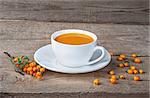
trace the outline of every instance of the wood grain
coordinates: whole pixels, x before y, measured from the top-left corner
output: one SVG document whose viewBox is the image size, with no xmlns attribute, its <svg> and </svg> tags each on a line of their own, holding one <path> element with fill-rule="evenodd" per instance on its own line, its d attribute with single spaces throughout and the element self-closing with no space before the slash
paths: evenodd
<svg viewBox="0 0 150 98">
<path fill-rule="evenodd" d="M 18 93 L 24 96 L 30 97 L 32 98 L 32 94 L 37 95 L 41 94 L 44 97 L 49 95 L 55 95 L 52 97 L 56 98 L 66 96 L 63 98 L 67 98 L 66 95 L 74 95 L 68 98 L 92 98 L 91 96 L 106 98 L 105 93 L 109 97 L 115 98 L 119 97 L 124 98 L 134 98 L 134 97 L 138 98 L 143 97 L 147 98 L 149 93 L 149 73 L 148 75 L 149 69 L 148 70 L 149 62 L 149 57 L 148 48 L 149 43 L 148 32 L 148 25 L 126 25 L 96 24 L 74 23 L 64 23 L 46 22 L 24 21 L 0 21 L 0 89 L 0 95 L 7 96 L 21 96 L 15 93 Z M 135 52 L 142 56 L 141 58 L 143 62 L 142 64 L 136 64 L 131 62 L 130 64 L 134 64 L 137 68 L 142 69 L 147 73 L 143 74 L 138 74 L 143 80 L 137 82 L 132 80 L 134 75 L 130 75 L 125 72 L 129 68 L 118 68 L 117 66 L 120 62 L 116 61 L 116 56 L 113 56 L 110 64 L 106 67 L 102 69 L 95 72 L 88 73 L 82 74 L 66 74 L 58 73 L 50 71 L 47 71 L 44 76 L 46 80 L 40 81 L 27 75 L 26 76 L 22 76 L 15 72 L 11 64 L 3 53 L 1 53 L 3 51 L 7 51 L 11 54 L 15 56 L 22 55 L 26 55 L 33 59 L 33 55 L 36 50 L 41 47 L 50 43 L 49 38 L 52 32 L 63 29 L 67 29 L 70 28 L 75 28 L 88 30 L 94 33 L 98 36 L 98 44 L 103 46 L 109 50 L 113 51 L 116 54 L 121 53 L 125 53 L 129 54 Z M 109 84 L 109 79 L 110 75 L 107 74 L 110 69 L 114 69 L 118 76 L 120 74 L 125 74 L 127 78 L 126 80 L 119 80 L 119 83 L 115 85 Z M 102 84 L 98 86 L 93 86 L 92 81 L 96 78 L 100 79 Z"/>
<path fill-rule="evenodd" d="M 64 23 L 44 22 L 40 22 L 20 21 L 10 21 L 12 22 L 6 21 L 1 21 L 0 24 L 0 45 L 1 49 L 9 51 L 9 50 L 11 46 L 11 51 L 16 52 L 17 52 L 16 48 L 21 53 L 21 48 L 18 47 L 23 47 L 23 49 L 29 48 L 30 46 L 30 49 L 35 49 L 35 50 L 42 46 L 47 44 L 50 43 L 50 34 L 58 30 L 64 29 L 73 28 L 81 29 L 90 31 L 94 33 L 98 36 L 98 45 L 102 45 L 108 49 L 108 50 L 113 51 L 116 53 L 122 52 L 127 53 L 131 53 L 136 52 L 143 56 L 148 56 L 148 46 L 149 42 L 148 31 L 148 26 L 138 25 L 108 25 L 96 24 L 76 23 Z M 23 51 L 30 51 L 28 50 L 22 50 Z"/>
<path fill-rule="evenodd" d="M 36 0 L 0 0 L 0 19 L 19 20 L 27 20 L 46 21 L 65 22 L 77 22 L 102 23 L 108 23 L 127 24 L 148 24 L 149 7 L 148 4 L 149 4 L 148 0 L 84 0 Z"/>
</svg>

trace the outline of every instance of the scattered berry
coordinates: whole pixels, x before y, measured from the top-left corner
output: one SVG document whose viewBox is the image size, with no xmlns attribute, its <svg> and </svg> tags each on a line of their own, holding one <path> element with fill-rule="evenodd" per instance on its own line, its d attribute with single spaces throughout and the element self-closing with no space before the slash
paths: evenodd
<svg viewBox="0 0 150 98">
<path fill-rule="evenodd" d="M 125 67 L 129 67 L 129 63 L 127 62 L 125 62 L 124 65 Z"/>
<path fill-rule="evenodd" d="M 133 70 L 134 75 L 135 74 L 138 74 L 138 70 L 134 69 L 136 70 Z"/>
<path fill-rule="evenodd" d="M 111 79 L 116 79 L 117 81 L 117 78 L 114 74 L 113 76 L 112 74 Z"/>
<path fill-rule="evenodd" d="M 124 54 L 120 54 L 119 58 L 120 57 L 124 59 L 126 59 L 126 55 Z"/>
<path fill-rule="evenodd" d="M 132 65 L 133 66 L 130 66 L 131 71 L 132 70 L 135 70 L 136 68 L 136 67 Z"/>
<path fill-rule="evenodd" d="M 125 76 L 123 75 L 119 75 L 120 80 L 121 79 L 125 79 Z"/>
<path fill-rule="evenodd" d="M 135 58 L 134 61 L 136 63 L 141 63 L 142 62 L 140 58 Z"/>
<path fill-rule="evenodd" d="M 111 77 L 110 82 L 112 84 L 117 84 L 118 83 L 116 79 L 112 79 Z"/>
<path fill-rule="evenodd" d="M 119 64 L 119 67 L 122 68 L 124 67 L 124 64 L 120 63 L 122 64 Z"/>
<path fill-rule="evenodd" d="M 123 61 L 124 59 L 120 57 L 118 57 L 117 60 L 119 61 Z"/>
<path fill-rule="evenodd" d="M 139 76 L 134 76 L 133 80 L 136 81 L 140 81 L 141 80 Z"/>
<path fill-rule="evenodd" d="M 128 74 L 133 74 L 133 70 L 129 69 L 127 71 Z"/>
<path fill-rule="evenodd" d="M 111 75 L 115 75 L 115 74 L 114 70 L 110 70 L 109 73 Z"/>
<path fill-rule="evenodd" d="M 136 58 L 137 56 L 138 55 L 134 53 L 132 54 L 131 55 L 132 58 Z"/>
<path fill-rule="evenodd" d="M 95 79 L 93 82 L 94 85 L 100 85 L 100 80 L 99 79 Z"/>
<path fill-rule="evenodd" d="M 139 71 L 140 74 L 143 74 L 144 72 L 141 68 Z"/>
</svg>

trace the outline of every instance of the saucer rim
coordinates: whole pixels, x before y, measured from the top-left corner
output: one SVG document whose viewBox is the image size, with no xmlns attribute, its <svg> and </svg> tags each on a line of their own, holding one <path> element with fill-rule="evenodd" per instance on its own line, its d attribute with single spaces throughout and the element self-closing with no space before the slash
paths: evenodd
<svg viewBox="0 0 150 98">
<path fill-rule="evenodd" d="M 51 44 L 50 44 L 43 46 L 36 50 L 36 52 L 34 54 L 34 60 L 39 64 L 41 64 L 39 65 L 47 69 L 48 70 L 55 72 L 63 73 L 74 74 L 87 73 L 96 71 L 106 67 L 107 66 L 108 66 L 111 61 L 111 56 L 109 52 L 104 48 L 106 53 L 105 56 L 107 55 L 108 60 L 104 62 L 106 62 L 107 63 L 102 66 L 99 66 L 100 67 L 98 68 L 92 69 L 92 70 L 78 71 L 74 72 L 76 71 L 71 71 L 73 72 L 69 71 L 68 72 L 61 70 L 57 70 L 59 69 L 55 67 L 55 68 L 50 67 L 40 63 L 40 62 L 37 58 L 36 56 L 39 51 L 43 48 L 47 47 L 51 47 Z M 94 64 L 90 66 L 91 65 L 87 65 L 76 67 L 70 67 L 64 66 L 60 64 L 58 65 L 63 67 L 75 69 L 78 68 L 83 68 L 89 66 L 90 67 L 94 66 L 94 65 Z M 99 65 L 95 65 L 96 66 L 97 66 Z"/>
</svg>

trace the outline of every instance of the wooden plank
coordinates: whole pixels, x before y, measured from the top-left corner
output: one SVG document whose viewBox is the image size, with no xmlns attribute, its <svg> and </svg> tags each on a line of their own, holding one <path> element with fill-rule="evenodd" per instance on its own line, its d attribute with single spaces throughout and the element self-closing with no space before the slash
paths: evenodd
<svg viewBox="0 0 150 98">
<path fill-rule="evenodd" d="M 112 57 L 112 60 L 110 64 L 106 67 L 100 70 L 94 72 L 83 74 L 66 74 L 58 73 L 50 71 L 47 71 L 45 75 L 44 74 L 45 80 L 41 81 L 39 81 L 34 78 L 32 78 L 28 76 L 24 76 L 24 77 L 15 72 L 12 65 L 11 64 L 4 55 L 0 55 L 0 62 L 1 60 L 0 67 L 0 77 L 3 76 L 3 80 L 1 82 L 0 80 L 1 86 L 3 89 L 0 88 L 1 91 L 5 93 L 38 93 L 47 94 L 56 92 L 57 93 L 76 93 L 80 92 L 85 93 L 87 92 L 92 93 L 92 92 L 97 93 L 119 94 L 130 94 L 135 96 L 137 96 L 133 94 L 139 94 L 143 95 L 148 94 L 149 89 L 148 87 L 149 77 L 148 73 L 149 57 L 141 57 L 141 58 L 143 62 L 142 64 L 138 64 L 132 63 L 130 64 L 133 64 L 138 68 L 142 69 L 147 73 L 143 74 L 137 74 L 141 77 L 142 81 L 138 82 L 136 82 L 132 80 L 134 76 L 135 75 L 130 75 L 125 72 L 128 68 L 118 68 L 117 66 L 120 62 L 116 62 L 116 57 Z M 109 83 L 109 79 L 110 75 L 107 74 L 109 70 L 111 70 L 114 69 L 117 74 L 117 75 L 122 74 L 123 74 L 127 77 L 126 80 L 119 80 L 119 82 L 117 85 L 113 85 Z M 101 80 L 102 85 L 94 87 L 91 81 L 97 78 Z M 16 80 L 16 76 L 20 79 L 21 80 Z M 26 54 L 30 56 L 34 56 L 31 54 Z"/>
<path fill-rule="evenodd" d="M 81 22 L 100 23 L 109 23 L 128 24 L 148 24 L 148 13 L 149 8 L 148 4 L 149 4 L 148 0 L 85 0 L 87 1 L 79 0 L 0 0 L 0 19 L 5 19 L 30 20 L 43 21 L 72 22 Z"/>
<path fill-rule="evenodd" d="M 121 52 L 130 53 L 136 52 L 139 53 L 143 56 L 147 56 L 149 55 L 148 50 L 149 43 L 148 30 L 148 26 L 138 25 L 110 25 L 94 24 L 74 23 L 64 23 L 44 22 L 16 21 L 10 21 L 12 22 L 6 21 L 1 21 L 0 24 L 0 50 L 11 51 L 16 53 L 18 50 L 19 52 L 24 51 L 29 52 L 31 48 L 34 51 L 40 47 L 49 43 L 50 43 L 50 34 L 58 30 L 72 28 L 76 28 L 90 31 L 94 33 L 98 36 L 98 42 L 99 46 L 100 44 L 107 48 L 109 50 L 113 51 L 117 53 Z"/>
<path fill-rule="evenodd" d="M 44 98 L 49 95 L 55 98 L 62 97 L 70 94 L 69 98 L 92 98 L 93 96 L 105 98 L 106 96 L 114 98 L 120 97 L 123 98 L 127 98 L 125 97 L 131 98 L 135 97 L 137 98 L 144 97 L 148 97 L 149 91 L 149 76 L 148 72 L 149 60 L 150 59 L 148 51 L 148 45 L 149 40 L 148 35 L 148 25 L 114 25 L 96 24 L 74 23 L 64 23 L 46 22 L 24 21 L 0 21 L 0 95 L 1 95 L 7 98 L 6 96 L 10 97 L 21 96 L 25 96 L 33 98 L 38 97 L 36 96 L 32 97 L 32 94 L 42 96 Z M 137 74 L 141 77 L 142 81 L 133 81 L 133 76 L 135 75 L 130 75 L 125 72 L 128 68 L 118 68 L 117 66 L 120 62 L 116 61 L 117 56 L 113 56 L 110 64 L 106 67 L 100 70 L 94 72 L 83 74 L 66 74 L 58 73 L 50 71 L 46 71 L 44 76 L 46 80 L 40 81 L 27 75 L 23 76 L 15 72 L 13 67 L 6 56 L 1 51 L 7 51 L 14 56 L 19 55 L 26 55 L 33 59 L 33 55 L 36 50 L 41 47 L 49 43 L 50 43 L 49 38 L 50 34 L 47 32 L 53 32 L 61 29 L 65 29 L 69 28 L 75 28 L 88 30 L 95 33 L 98 37 L 98 43 L 101 44 L 109 50 L 113 51 L 117 54 L 121 52 L 129 54 L 130 53 L 135 52 L 141 55 L 140 59 L 141 58 L 143 62 L 142 64 L 136 64 L 131 62 L 130 64 L 134 64 L 137 68 L 142 69 L 147 73 L 143 74 Z M 118 79 L 119 83 L 115 85 L 109 84 L 109 79 L 110 75 L 107 74 L 110 69 L 114 69 L 117 74 L 115 75 L 124 74 L 127 76 L 126 80 L 119 80 Z M 93 86 L 92 81 L 96 78 L 100 79 L 102 84 L 98 86 Z"/>
</svg>

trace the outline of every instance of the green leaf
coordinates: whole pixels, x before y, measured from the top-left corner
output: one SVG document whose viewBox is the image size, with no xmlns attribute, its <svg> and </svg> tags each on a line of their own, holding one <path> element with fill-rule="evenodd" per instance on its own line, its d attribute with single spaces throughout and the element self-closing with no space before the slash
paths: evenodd
<svg viewBox="0 0 150 98">
<path fill-rule="evenodd" d="M 25 66 L 22 64 L 20 64 L 20 67 L 23 68 Z"/>
<path fill-rule="evenodd" d="M 28 62 L 25 62 L 24 65 L 28 64 Z"/>
<path fill-rule="evenodd" d="M 18 64 L 21 64 L 22 62 L 22 60 L 19 56 L 18 60 Z"/>
<path fill-rule="evenodd" d="M 28 56 L 25 56 L 24 59 L 27 59 L 29 62 L 29 60 Z"/>
</svg>

